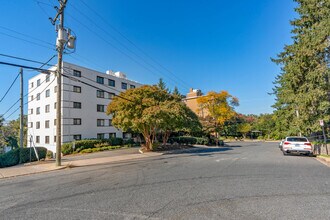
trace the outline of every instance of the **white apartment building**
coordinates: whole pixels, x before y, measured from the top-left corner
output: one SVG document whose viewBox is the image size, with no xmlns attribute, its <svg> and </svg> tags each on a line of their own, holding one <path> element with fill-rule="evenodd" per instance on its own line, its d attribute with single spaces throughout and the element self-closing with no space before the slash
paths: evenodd
<svg viewBox="0 0 330 220">
<path fill-rule="evenodd" d="M 141 84 L 127 79 L 124 73 L 118 72 L 107 71 L 103 73 L 69 63 L 63 61 L 63 74 L 72 78 L 62 77 L 62 143 L 69 142 L 76 140 L 92 138 L 105 139 L 112 137 L 123 137 L 123 132 L 112 126 L 111 117 L 105 114 L 106 108 L 114 95 L 131 88 L 140 87 Z M 57 81 L 54 73 L 49 74 L 41 73 L 29 80 L 28 117 L 28 146 L 42 146 L 56 153 L 56 103 Z M 57 67 L 51 67 L 50 70 L 55 70 Z"/>
</svg>

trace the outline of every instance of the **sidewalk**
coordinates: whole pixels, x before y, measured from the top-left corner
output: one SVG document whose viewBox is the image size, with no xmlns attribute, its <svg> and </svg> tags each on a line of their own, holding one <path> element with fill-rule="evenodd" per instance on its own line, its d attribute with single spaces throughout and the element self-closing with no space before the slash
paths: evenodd
<svg viewBox="0 0 330 220">
<path fill-rule="evenodd" d="M 317 156 L 317 160 L 326 165 L 330 167 L 330 158 L 328 157 L 321 156 Z"/>
<path fill-rule="evenodd" d="M 129 154 L 119 155 L 110 155 L 105 157 L 93 158 L 88 158 L 89 155 L 86 155 L 87 159 L 74 160 L 74 157 L 63 157 L 62 166 L 58 167 L 55 166 L 55 160 L 42 161 L 38 162 L 34 162 L 30 164 L 23 164 L 11 167 L 5 168 L 0 168 L 0 179 L 18 176 L 27 175 L 57 170 L 73 167 L 78 167 L 95 165 L 109 163 L 124 161 L 137 159 L 141 159 L 151 157 L 162 155 L 162 153 L 150 152 L 142 154 L 138 153 L 134 152 Z M 80 156 L 83 157 L 84 155 Z M 138 148 L 137 151 L 138 152 Z"/>
</svg>

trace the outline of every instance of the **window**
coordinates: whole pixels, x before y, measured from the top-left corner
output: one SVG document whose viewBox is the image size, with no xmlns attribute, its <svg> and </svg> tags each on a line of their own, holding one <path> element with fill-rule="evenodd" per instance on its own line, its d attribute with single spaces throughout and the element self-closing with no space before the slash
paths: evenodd
<svg viewBox="0 0 330 220">
<path fill-rule="evenodd" d="M 99 127 L 103 127 L 105 124 L 105 120 L 103 119 L 97 119 L 97 126 Z"/>
<path fill-rule="evenodd" d="M 51 121 L 47 120 L 45 122 L 45 128 L 49 128 L 50 123 L 49 122 Z"/>
<path fill-rule="evenodd" d="M 50 97 L 50 89 L 47 89 L 45 95 L 46 93 L 46 97 Z"/>
<path fill-rule="evenodd" d="M 36 129 L 40 129 L 40 122 L 38 120 L 36 123 Z"/>
<path fill-rule="evenodd" d="M 30 101 L 33 101 L 34 97 L 32 94 L 30 97 Z"/>
<path fill-rule="evenodd" d="M 41 84 L 41 80 L 39 78 L 37 81 L 37 86 L 40 86 Z"/>
<path fill-rule="evenodd" d="M 77 77 L 81 77 L 81 71 L 75 70 L 73 70 L 73 76 Z"/>
<path fill-rule="evenodd" d="M 29 111 L 29 114 L 33 114 L 33 109 L 29 109 L 28 113 Z"/>
<path fill-rule="evenodd" d="M 54 109 L 58 108 L 57 107 L 57 103 L 55 101 L 54 105 Z"/>
<path fill-rule="evenodd" d="M 102 84 L 104 84 L 104 78 L 99 76 L 97 76 L 97 80 L 96 78 L 97 83 Z"/>
<path fill-rule="evenodd" d="M 104 133 L 98 133 L 97 135 L 97 139 L 104 139 Z"/>
<path fill-rule="evenodd" d="M 73 120 L 73 124 L 76 125 L 81 125 L 81 119 L 79 118 L 74 118 Z"/>
<path fill-rule="evenodd" d="M 115 80 L 108 79 L 108 85 L 114 87 L 115 87 Z"/>
<path fill-rule="evenodd" d="M 115 95 L 114 93 L 108 93 L 108 99 L 113 99 Z"/>
<path fill-rule="evenodd" d="M 76 140 L 81 140 L 81 135 L 73 135 L 73 139 Z"/>
<path fill-rule="evenodd" d="M 109 133 L 109 138 L 116 138 L 116 133 Z"/>
<path fill-rule="evenodd" d="M 110 119 L 108 120 L 109 126 L 112 126 L 112 119 Z"/>
<path fill-rule="evenodd" d="M 105 106 L 103 105 L 97 105 L 97 112 L 105 112 Z"/>
<path fill-rule="evenodd" d="M 97 90 L 97 97 L 100 98 L 104 98 L 104 91 L 100 90 Z"/>
<path fill-rule="evenodd" d="M 76 108 L 81 109 L 81 103 L 79 102 L 73 102 L 73 108 Z"/>
<path fill-rule="evenodd" d="M 45 143 L 48 144 L 49 144 L 49 136 L 45 136 Z"/>
<path fill-rule="evenodd" d="M 40 100 L 40 93 L 38 93 L 37 96 L 37 100 Z"/>
<path fill-rule="evenodd" d="M 28 127 L 31 128 L 33 128 L 33 122 L 29 122 L 29 123 Z"/>
<path fill-rule="evenodd" d="M 81 93 L 81 87 L 77 86 L 73 86 L 73 92 L 80 93 Z"/>
<path fill-rule="evenodd" d="M 121 88 L 126 90 L 127 88 L 127 83 L 122 82 L 121 87 Z"/>
<path fill-rule="evenodd" d="M 36 143 L 40 143 L 40 136 L 36 136 Z"/>
<path fill-rule="evenodd" d="M 135 85 L 130 85 L 131 90 L 132 89 L 136 88 Z"/>
<path fill-rule="evenodd" d="M 56 119 L 54 119 L 54 126 L 56 126 Z"/>
<path fill-rule="evenodd" d="M 37 107 L 36 109 L 36 113 L 37 115 L 40 114 L 40 107 Z"/>
<path fill-rule="evenodd" d="M 33 88 L 34 87 L 34 83 L 32 82 L 31 81 L 30 88 Z"/>
<path fill-rule="evenodd" d="M 287 138 L 287 141 L 292 142 L 307 142 L 309 141 L 305 138 L 297 137 L 290 137 L 292 138 Z"/>
<path fill-rule="evenodd" d="M 56 136 L 54 136 L 54 143 L 56 143 Z"/>
<path fill-rule="evenodd" d="M 49 82 L 50 80 L 50 75 L 48 73 L 46 76 L 46 82 Z"/>
<path fill-rule="evenodd" d="M 54 89 L 54 93 L 57 93 L 57 86 L 55 86 Z"/>
<path fill-rule="evenodd" d="M 48 113 L 50 112 L 50 105 L 49 104 L 45 106 L 45 112 Z"/>
</svg>

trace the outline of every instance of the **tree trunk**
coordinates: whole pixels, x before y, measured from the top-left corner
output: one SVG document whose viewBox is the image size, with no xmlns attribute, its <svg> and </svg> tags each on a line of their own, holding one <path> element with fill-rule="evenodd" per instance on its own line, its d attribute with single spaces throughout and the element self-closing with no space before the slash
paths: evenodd
<svg viewBox="0 0 330 220">
<path fill-rule="evenodd" d="M 166 144 L 169 138 L 171 132 L 167 130 L 167 132 L 166 130 L 163 134 L 163 139 L 162 137 L 163 141 L 163 145 L 167 145 Z"/>
</svg>

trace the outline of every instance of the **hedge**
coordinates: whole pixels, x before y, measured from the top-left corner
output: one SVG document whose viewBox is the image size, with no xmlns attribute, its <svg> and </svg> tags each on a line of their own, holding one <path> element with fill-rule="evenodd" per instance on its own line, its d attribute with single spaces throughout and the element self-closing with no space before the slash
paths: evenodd
<svg viewBox="0 0 330 220">
<path fill-rule="evenodd" d="M 94 139 L 84 140 L 80 140 L 73 142 L 66 143 L 62 145 L 62 151 L 63 155 L 66 155 L 74 153 L 78 153 L 86 149 L 90 149 L 102 147 L 111 146 L 120 146 L 125 144 L 126 145 L 133 145 L 134 141 L 130 139 L 128 140 L 124 140 L 121 138 L 111 138 L 109 139 Z M 75 143 L 75 147 L 73 150 L 73 143 Z"/>
<path fill-rule="evenodd" d="M 21 156 L 21 162 L 23 163 L 30 162 L 30 148 L 25 148 L 19 149 L 21 148 L 16 148 L 4 154 L 0 155 L 0 168 L 12 166 L 19 164 L 19 160 Z M 47 149 L 43 147 L 36 147 L 39 157 L 39 159 L 45 159 L 46 155 Z M 31 149 L 31 161 L 35 161 L 37 160 L 34 150 L 35 149 Z"/>
</svg>

